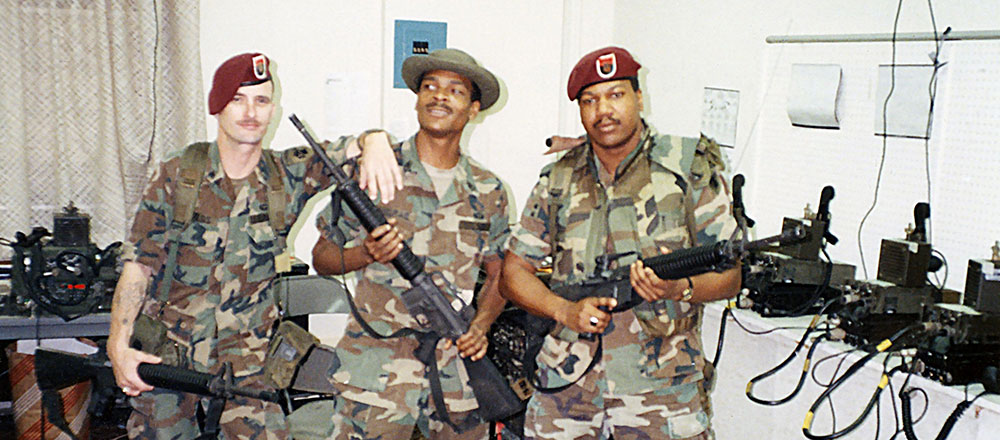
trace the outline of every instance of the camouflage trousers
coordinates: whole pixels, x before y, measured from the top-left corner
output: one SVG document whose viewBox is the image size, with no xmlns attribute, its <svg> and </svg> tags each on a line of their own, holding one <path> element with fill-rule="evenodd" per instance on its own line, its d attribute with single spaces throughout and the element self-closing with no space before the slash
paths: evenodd
<svg viewBox="0 0 1000 440">
<path fill-rule="evenodd" d="M 556 393 L 534 393 L 528 404 L 525 422 L 525 439 L 607 439 L 613 434 L 615 440 L 636 439 L 676 439 L 709 440 L 715 439 L 709 424 L 708 401 L 701 383 L 695 382 L 666 387 L 638 395 L 614 395 L 608 392 L 606 386 L 598 386 L 593 392 L 576 384 Z"/>
<path fill-rule="evenodd" d="M 409 439 L 416 425 L 426 438 L 433 440 L 477 440 L 486 438 L 488 427 L 474 411 L 448 413 L 449 418 L 463 429 L 458 433 L 448 424 L 442 421 L 430 400 L 429 389 L 417 390 L 421 393 L 417 408 L 408 408 L 404 405 L 392 405 L 376 406 L 342 397 L 346 395 L 371 393 L 345 384 L 335 384 L 338 391 L 336 398 L 310 403 L 294 411 L 288 419 L 292 435 L 297 440 L 335 439 L 340 440 L 397 439 Z"/>
<path fill-rule="evenodd" d="M 201 435 L 197 417 L 199 402 L 206 412 L 210 401 L 197 395 L 160 389 L 155 389 L 131 399 L 132 413 L 127 424 L 128 437 L 132 439 L 193 439 Z M 283 440 L 289 438 L 284 415 L 280 407 L 274 403 L 240 397 L 236 397 L 226 402 L 219 424 L 220 434 L 217 438 L 231 440 Z"/>
</svg>

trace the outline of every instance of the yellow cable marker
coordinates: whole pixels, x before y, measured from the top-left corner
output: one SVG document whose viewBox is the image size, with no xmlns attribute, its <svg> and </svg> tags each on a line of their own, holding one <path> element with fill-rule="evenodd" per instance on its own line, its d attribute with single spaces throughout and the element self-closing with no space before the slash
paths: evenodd
<svg viewBox="0 0 1000 440">
<path fill-rule="evenodd" d="M 804 422 L 803 427 L 804 430 L 808 430 L 811 425 L 812 420 L 813 416 L 813 412 L 809 411 L 806 415 Z"/>
<path fill-rule="evenodd" d="M 883 340 L 877 347 L 877 352 L 882 352 L 889 348 L 892 344 L 892 343 L 889 339 L 885 339 L 887 340 Z"/>
</svg>

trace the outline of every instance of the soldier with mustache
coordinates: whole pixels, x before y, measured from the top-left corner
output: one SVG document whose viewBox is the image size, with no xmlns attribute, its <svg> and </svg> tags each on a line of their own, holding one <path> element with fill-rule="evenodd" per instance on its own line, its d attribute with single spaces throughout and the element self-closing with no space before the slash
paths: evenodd
<svg viewBox="0 0 1000 440">
<path fill-rule="evenodd" d="M 358 312 L 349 318 L 345 334 L 336 347 L 337 365 L 330 366 L 329 379 L 338 393 L 337 402 L 318 402 L 301 426 L 293 413 L 292 426 L 296 438 L 367 438 L 406 439 L 417 425 L 427 438 L 484 439 L 487 427 L 475 412 L 479 404 L 465 379 L 468 375 L 459 357 L 482 358 L 487 352 L 486 332 L 506 302 L 496 291 L 504 244 L 509 234 L 508 198 L 501 179 L 461 151 L 460 140 L 467 124 L 496 102 L 500 92 L 498 79 L 466 53 L 456 49 L 439 50 L 405 59 L 401 73 L 407 85 L 415 94 L 419 132 L 393 147 L 403 173 L 402 185 L 391 202 L 379 206 L 390 221 L 368 234 L 347 206 L 333 206 L 323 211 L 316 222 L 322 236 L 312 251 L 316 270 L 323 275 L 359 271 L 355 298 Z M 405 242 L 425 263 L 425 270 L 450 285 L 451 303 L 476 301 L 477 311 L 467 332 L 455 341 L 440 340 L 435 351 L 437 375 L 413 355 L 420 338 L 407 330 L 423 330 L 402 303 L 400 295 L 410 286 L 391 265 Z M 480 278 L 486 280 L 478 294 L 474 290 Z M 318 422 L 313 418 L 334 412 L 333 420 L 327 416 Z M 402 330 L 403 336 L 384 338 Z M 343 214 L 337 218 L 334 209 Z"/>
<path fill-rule="evenodd" d="M 321 162 L 307 146 L 276 152 L 262 147 L 276 104 L 269 58 L 259 53 L 246 53 L 229 58 L 215 72 L 207 108 L 219 121 L 216 141 L 197 143 L 169 155 L 156 169 L 145 190 L 122 255 L 124 266 L 114 295 L 107 349 L 118 385 L 131 397 L 133 411 L 128 423 L 129 438 L 195 439 L 202 433 L 196 413 L 203 412 L 206 420 L 219 420 L 219 426 L 204 426 L 207 432 L 218 432 L 220 438 L 281 439 L 289 437 L 283 412 L 276 404 L 238 397 L 228 400 L 224 408 L 214 408 L 199 396 L 156 388 L 144 383 L 136 371 L 139 363 L 165 363 L 215 374 L 229 363 L 238 386 L 261 387 L 266 350 L 279 312 L 269 287 L 273 278 L 289 264 L 284 241 L 308 199 L 331 184 Z M 365 156 L 374 164 L 379 153 L 392 157 L 387 136 L 383 133 L 366 137 Z M 352 138 L 343 138 L 336 144 L 351 146 L 327 151 L 339 162 L 358 154 L 358 143 Z M 133 348 L 130 342 L 135 332 L 164 336 L 154 347 Z"/>
<path fill-rule="evenodd" d="M 568 79 L 567 97 L 578 102 L 581 122 L 587 134 L 585 142 L 544 168 L 526 204 L 519 224 L 512 231 L 504 262 L 500 292 L 528 312 L 555 320 L 558 325 L 547 336 L 536 360 L 540 385 L 529 402 L 525 422 L 525 438 L 550 439 L 606 438 L 711 439 L 707 392 L 711 374 L 703 356 L 699 328 L 703 302 L 734 296 L 741 285 L 739 268 L 677 280 L 662 280 L 638 260 L 665 252 L 705 244 L 728 238 L 736 225 L 729 208 L 730 198 L 720 171 L 724 170 L 717 144 L 706 140 L 659 134 L 640 117 L 643 104 L 637 76 L 640 65 L 624 48 L 606 47 L 587 54 L 575 66 Z M 555 294 L 534 275 L 547 257 L 552 257 L 551 283 L 580 282 L 595 271 L 595 258 L 604 255 L 617 255 L 610 268 L 630 266 L 630 285 L 646 302 L 630 310 L 609 313 L 617 305 L 614 299 L 592 297 L 573 302 Z M 578 337 L 584 333 L 601 335 L 594 342 Z"/>
</svg>

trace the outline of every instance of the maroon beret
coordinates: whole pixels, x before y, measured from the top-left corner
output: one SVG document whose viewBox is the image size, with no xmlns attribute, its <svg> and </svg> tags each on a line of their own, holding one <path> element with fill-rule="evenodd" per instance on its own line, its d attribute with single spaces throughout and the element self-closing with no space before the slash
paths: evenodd
<svg viewBox="0 0 1000 440">
<path fill-rule="evenodd" d="M 641 65 L 635 61 L 629 52 L 622 48 L 612 46 L 599 49 L 589 53 L 580 59 L 571 72 L 568 81 L 567 91 L 570 101 L 576 100 L 582 90 L 594 84 L 607 81 L 637 77 L 637 73 Z"/>
<path fill-rule="evenodd" d="M 259 84 L 270 80 L 269 60 L 265 55 L 258 53 L 244 53 L 233 57 L 225 61 L 215 72 L 211 90 L 209 94 L 208 103 L 209 114 L 214 115 L 222 111 L 231 100 L 240 87 Z"/>
</svg>

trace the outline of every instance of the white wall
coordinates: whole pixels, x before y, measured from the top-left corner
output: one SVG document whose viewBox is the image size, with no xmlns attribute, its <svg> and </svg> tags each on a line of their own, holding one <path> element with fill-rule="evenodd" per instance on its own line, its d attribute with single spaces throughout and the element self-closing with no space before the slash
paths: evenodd
<svg viewBox="0 0 1000 440">
<path fill-rule="evenodd" d="M 392 47 L 394 19 L 441 21 L 448 22 L 447 46 L 465 50 L 500 78 L 503 91 L 499 102 L 466 128 L 465 150 L 510 184 L 519 211 L 548 158 L 543 156 L 545 138 L 554 133 L 581 133 L 574 106 L 565 97 L 565 82 L 570 68 L 583 53 L 611 42 L 613 7 L 611 0 L 513 1 L 506 2 L 426 0 L 330 1 L 217 0 L 201 4 L 201 42 L 204 85 L 206 97 L 215 68 L 231 55 L 248 51 L 260 51 L 272 58 L 277 69 L 282 114 L 277 115 L 271 148 L 284 149 L 304 142 L 286 117 L 294 112 L 324 138 L 341 134 L 325 132 L 324 80 L 331 74 L 358 73 L 369 80 L 364 85 L 368 98 L 364 127 L 384 127 L 401 139 L 412 135 L 417 129 L 414 111 L 415 96 L 407 89 L 392 89 Z M 298 222 L 293 248 L 297 257 L 310 263 L 310 251 L 316 239 L 312 217 L 305 217 Z M 214 139 L 218 122 L 209 116 L 207 138 Z M 315 214 L 317 210 L 312 205 L 304 215 Z"/>
<path fill-rule="evenodd" d="M 872 200 L 882 139 L 871 135 L 872 114 L 849 113 L 845 122 L 868 132 L 863 136 L 852 136 L 850 131 L 791 130 L 786 118 L 780 119 L 787 82 L 777 81 L 789 67 L 795 48 L 765 44 L 767 35 L 892 33 L 897 1 L 884 0 L 732 2 L 713 0 L 699 2 L 616 0 L 614 40 L 631 50 L 645 67 L 646 118 L 662 132 L 696 136 L 699 131 L 703 88 L 707 86 L 740 90 L 736 148 L 728 151 L 736 172 L 747 175 L 747 210 L 758 222 L 759 235 L 777 233 L 782 216 L 800 216 L 806 202 L 815 209 L 823 184 L 833 183 L 838 192 L 831 206 L 834 217 L 833 228 L 842 241 L 831 249 L 832 257 L 858 266 L 858 278 L 863 277 L 857 235 L 858 226 Z M 951 154 L 963 145 L 956 142 L 942 142 L 946 126 L 936 121 L 931 141 L 932 218 L 943 219 L 933 224 L 935 246 L 944 251 L 950 265 L 947 287 L 962 291 L 967 259 L 989 257 L 989 248 L 1000 236 L 1000 228 L 990 214 L 969 222 L 980 223 L 974 232 L 964 223 L 945 221 L 945 214 L 957 215 L 991 203 L 967 192 L 944 190 L 948 170 L 937 166 L 946 150 Z M 868 277 L 875 278 L 880 237 L 901 237 L 907 222 L 912 222 L 912 204 L 926 199 L 922 141 L 890 139 L 887 164 L 876 209 L 865 223 L 862 240 Z M 934 13 L 939 33 L 950 25 L 954 31 L 1000 30 L 1000 3 L 971 1 L 934 2 Z M 927 2 L 903 2 L 898 32 L 932 32 Z M 849 49 L 864 52 L 867 58 L 887 65 L 890 61 L 890 42 Z M 899 63 L 927 63 L 932 43 L 900 51 Z M 845 70 L 845 87 L 860 87 L 855 96 L 875 93 L 853 71 Z M 813 58 L 807 62 L 853 63 L 853 59 Z M 978 184 L 995 187 L 996 168 Z"/>
</svg>

